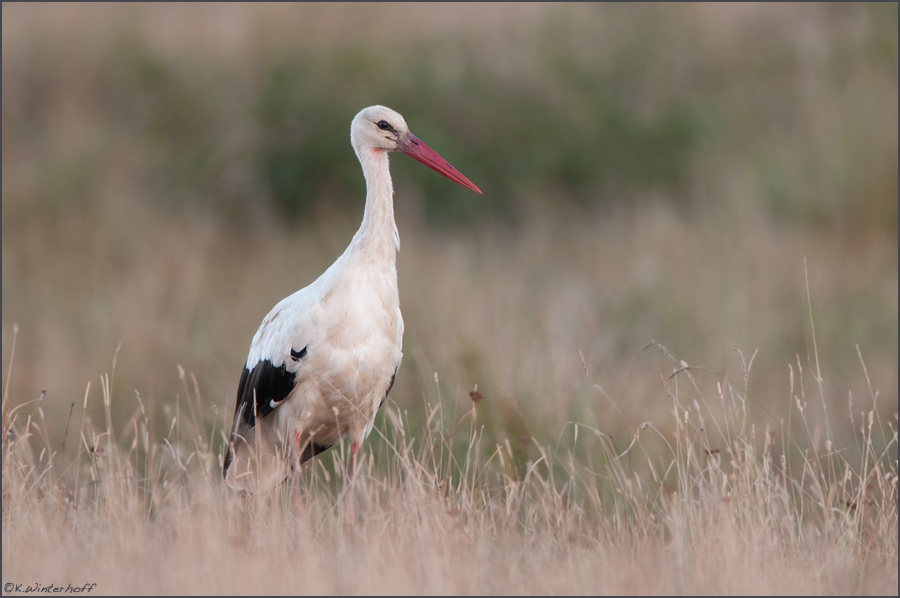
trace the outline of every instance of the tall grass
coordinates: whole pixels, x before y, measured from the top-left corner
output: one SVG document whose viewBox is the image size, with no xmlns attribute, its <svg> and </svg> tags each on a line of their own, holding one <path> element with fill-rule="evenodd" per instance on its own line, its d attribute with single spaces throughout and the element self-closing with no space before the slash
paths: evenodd
<svg viewBox="0 0 900 598">
<path fill-rule="evenodd" d="M 80 418 L 62 439 L 47 436 L 40 404 L 4 410 L 3 491 L 3 582 L 54 584 L 97 582 L 101 593 L 632 593 L 892 593 L 897 583 L 897 469 L 885 456 L 897 448 L 896 421 L 881 422 L 878 411 L 863 409 L 855 461 L 844 457 L 846 447 L 827 444 L 823 451 L 808 435 L 787 434 L 782 427 L 748 425 L 749 396 L 744 389 L 753 365 L 741 356 L 744 369 L 741 383 L 722 383 L 713 397 L 700 392 L 695 369 L 678 360 L 663 382 L 670 403 L 673 434 L 664 434 L 650 421 L 637 428 L 628 446 L 619 448 L 603 430 L 569 421 L 562 435 L 572 441 L 531 447 L 533 456 L 516 468 L 518 447 L 485 441 L 480 395 L 449 427 L 441 423 L 446 402 L 438 400 L 429 407 L 427 425 L 414 427 L 392 401 L 352 484 L 346 482 L 340 447 L 309 463 L 299 480 L 265 496 L 231 493 L 219 480 L 222 454 L 212 446 L 229 428 L 221 416 L 210 437 L 198 415 L 206 401 L 185 374 L 185 396 L 166 424 L 168 432 L 160 442 L 148 438 L 148 415 L 139 409 L 121 430 Z M 119 408 L 110 385 L 114 371 L 102 378 L 102 392 L 86 393 L 85 400 L 102 400 L 107 412 Z M 884 447 L 872 437 L 884 422 L 893 433 Z M 652 477 L 637 476 L 629 462 L 647 460 Z M 647 451 L 647 436 L 662 438 L 667 449 Z M 66 441 L 79 444 L 76 456 L 67 459 L 62 448 Z M 806 397 L 799 391 L 795 416 L 803 421 Z M 792 395 L 802 376 L 791 372 Z M 463 457 L 452 447 L 455 441 L 465 444 Z"/>
</svg>

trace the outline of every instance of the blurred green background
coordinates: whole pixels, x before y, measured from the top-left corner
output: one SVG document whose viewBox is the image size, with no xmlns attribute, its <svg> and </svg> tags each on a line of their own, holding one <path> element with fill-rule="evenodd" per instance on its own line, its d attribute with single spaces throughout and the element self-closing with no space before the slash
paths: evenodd
<svg viewBox="0 0 900 598">
<path fill-rule="evenodd" d="M 657 339 L 679 358 L 743 382 L 736 350 L 759 354 L 749 381 L 760 405 L 754 421 L 775 427 L 815 385 L 790 389 L 790 372 L 809 377 L 817 348 L 825 384 L 821 403 L 848 444 L 859 426 L 846 415 L 880 405 L 886 416 L 897 411 L 898 78 L 897 4 L 718 5 L 420 4 L 35 5 L 3 3 L 3 213 L 3 368 L 12 406 L 48 394 L 41 406 L 50 430 L 62 431 L 72 402 L 79 415 L 87 383 L 93 381 L 87 413 L 100 420 L 98 381 L 121 344 L 114 380 L 115 419 L 123 427 L 137 408 L 136 392 L 163 418 L 188 394 L 176 365 L 195 375 L 212 423 L 228 426 L 240 371 L 252 334 L 273 303 L 313 280 L 344 249 L 361 217 L 366 188 L 349 142 L 349 121 L 362 107 L 380 103 L 403 113 L 412 131 L 485 191 L 477 197 L 401 156 L 392 160 L 402 250 L 398 266 L 406 328 L 405 361 L 391 397 L 399 408 L 424 419 L 427 404 L 444 401 L 448 417 L 467 408 L 468 392 L 477 383 L 489 440 L 557 438 L 568 420 L 586 421 L 626 444 L 640 422 L 670 418 L 662 377 L 675 365 L 647 343 Z M 818 348 L 812 345 L 803 265 L 807 261 Z M 19 325 L 15 359 L 10 369 L 14 323 Z M 809 411 L 814 430 L 825 416 Z"/>
</svg>

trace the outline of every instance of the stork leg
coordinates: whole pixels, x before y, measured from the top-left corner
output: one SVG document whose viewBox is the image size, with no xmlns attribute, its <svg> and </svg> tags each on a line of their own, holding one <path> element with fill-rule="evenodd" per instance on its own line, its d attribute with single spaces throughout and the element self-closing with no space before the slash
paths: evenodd
<svg viewBox="0 0 900 598">
<path fill-rule="evenodd" d="M 343 505 L 344 526 L 348 530 L 352 528 L 356 519 L 356 508 L 355 503 L 356 499 L 355 492 L 354 475 L 356 468 L 356 463 L 359 446 L 359 441 L 351 441 L 347 472 L 347 481 L 342 501 Z"/>
<path fill-rule="evenodd" d="M 348 468 L 348 480 L 352 480 L 354 475 L 355 467 L 359 445 L 358 441 L 351 442 L 349 463 Z"/>
<path fill-rule="evenodd" d="M 299 431 L 294 431 L 294 457 L 292 465 L 293 472 L 292 475 L 291 489 L 289 501 L 291 512 L 295 517 L 299 517 L 303 514 L 304 506 L 300 492 L 300 435 Z"/>
</svg>

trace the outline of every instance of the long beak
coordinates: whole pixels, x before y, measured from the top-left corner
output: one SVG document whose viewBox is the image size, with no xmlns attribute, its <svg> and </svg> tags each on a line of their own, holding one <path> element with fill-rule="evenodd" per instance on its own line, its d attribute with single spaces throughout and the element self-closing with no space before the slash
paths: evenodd
<svg viewBox="0 0 900 598">
<path fill-rule="evenodd" d="M 480 194 L 483 194 L 480 190 L 456 169 L 424 143 L 412 134 L 408 132 L 404 139 L 400 140 L 398 150 L 460 185 Z"/>
</svg>

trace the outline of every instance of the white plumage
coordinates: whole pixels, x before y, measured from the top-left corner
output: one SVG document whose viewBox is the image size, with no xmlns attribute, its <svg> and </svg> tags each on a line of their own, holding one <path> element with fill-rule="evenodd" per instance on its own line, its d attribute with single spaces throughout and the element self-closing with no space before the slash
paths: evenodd
<svg viewBox="0 0 900 598">
<path fill-rule="evenodd" d="M 352 476 L 358 447 L 372 430 L 375 415 L 391 388 L 402 357 L 403 320 L 400 311 L 396 267 L 399 236 L 393 216 L 393 191 L 387 152 L 399 150 L 459 184 L 479 193 L 478 188 L 409 132 L 403 116 L 383 106 L 372 106 L 358 113 L 351 123 L 351 143 L 360 161 L 367 184 L 367 196 L 363 222 L 346 250 L 316 281 L 279 302 L 264 319 L 254 337 L 239 387 L 231 438 L 224 460 L 223 475 L 230 488 L 262 492 L 279 484 L 293 467 L 338 443 L 343 436 L 350 436 L 349 472 Z"/>
</svg>

